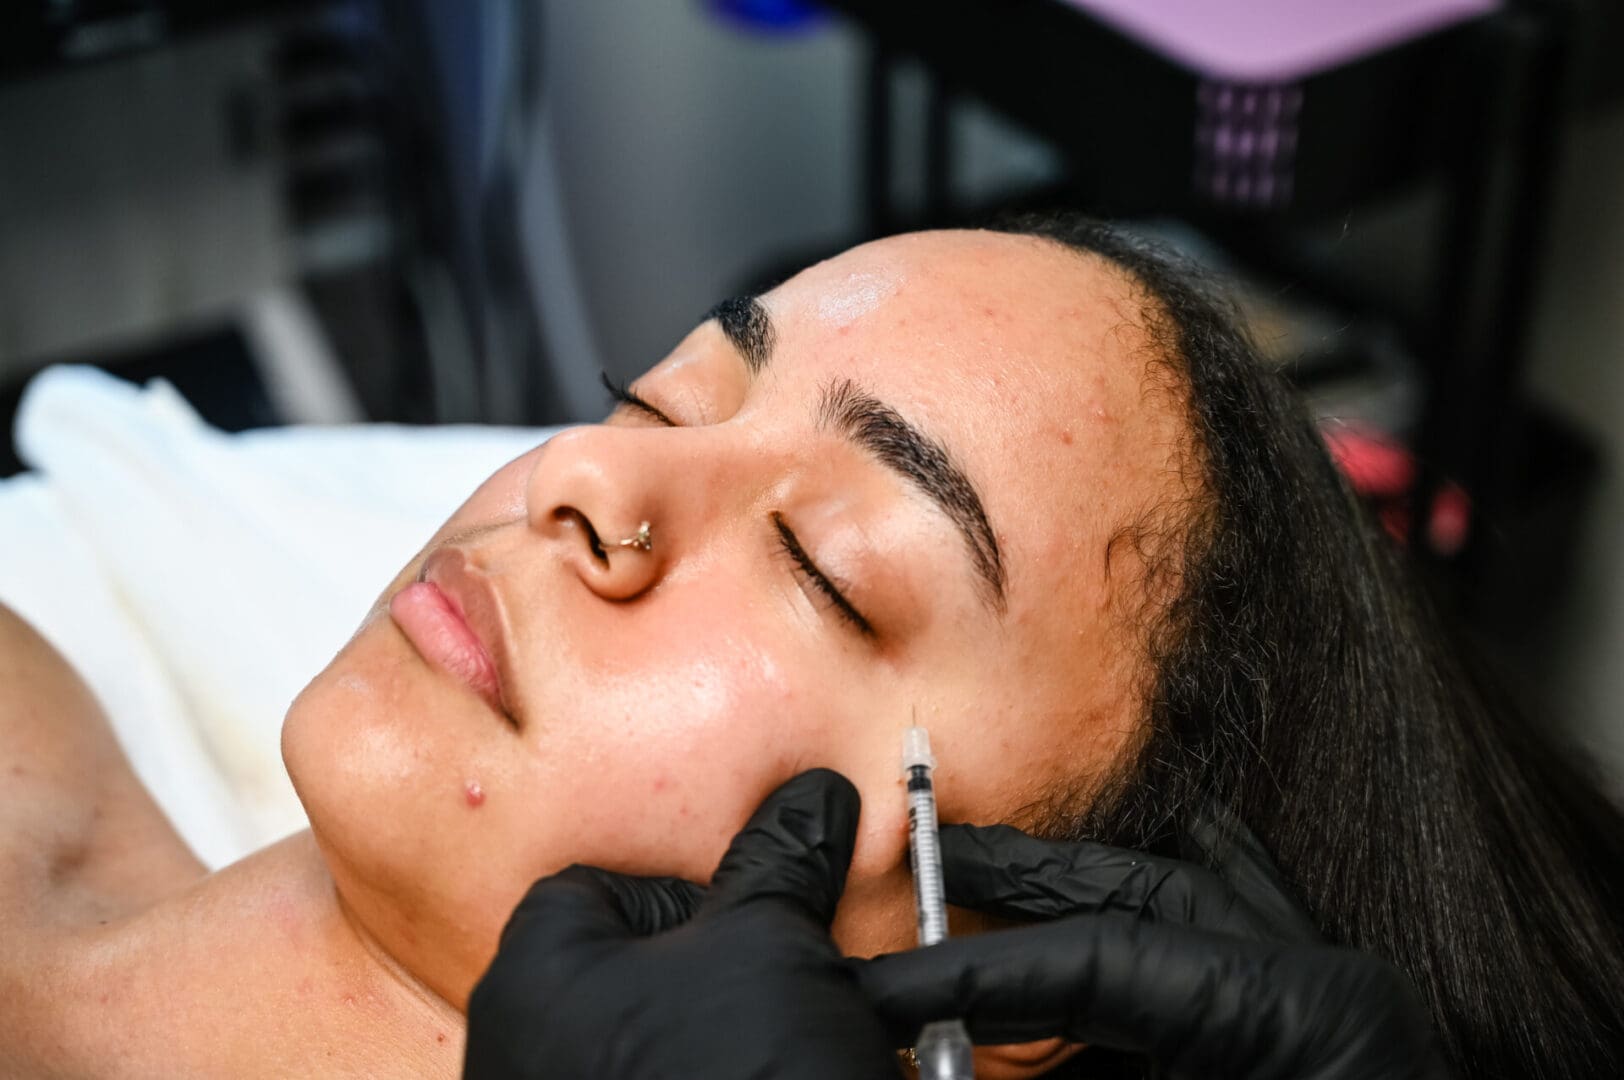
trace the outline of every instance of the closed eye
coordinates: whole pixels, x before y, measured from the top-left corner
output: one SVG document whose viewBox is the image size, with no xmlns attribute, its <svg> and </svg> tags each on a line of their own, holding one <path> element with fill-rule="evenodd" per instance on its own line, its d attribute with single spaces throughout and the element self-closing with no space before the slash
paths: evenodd
<svg viewBox="0 0 1624 1080">
<path fill-rule="evenodd" d="M 779 535 L 780 546 L 811 585 L 825 597 L 847 623 L 868 639 L 876 636 L 874 628 L 804 550 L 794 532 L 780 514 L 774 513 L 771 518 Z M 615 406 L 630 408 L 670 427 L 680 426 L 660 409 L 641 397 L 626 384 L 615 381 L 605 372 L 600 372 L 600 379 Z"/>
<path fill-rule="evenodd" d="M 822 593 L 848 623 L 866 638 L 875 638 L 876 634 L 871 624 L 844 595 L 828 576 L 823 573 L 805 551 L 795 534 L 779 513 L 771 514 L 773 523 L 778 532 L 781 547 L 816 590 Z"/>
<path fill-rule="evenodd" d="M 630 389 L 628 385 L 615 381 L 605 372 L 600 372 L 600 378 L 612 401 L 617 407 L 625 406 L 652 418 L 668 426 L 678 426 L 669 416 Z"/>
</svg>

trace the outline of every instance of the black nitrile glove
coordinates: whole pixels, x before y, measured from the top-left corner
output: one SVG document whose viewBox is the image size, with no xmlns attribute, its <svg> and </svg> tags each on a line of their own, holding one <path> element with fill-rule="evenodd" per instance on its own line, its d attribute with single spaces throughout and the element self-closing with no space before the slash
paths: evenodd
<svg viewBox="0 0 1624 1080">
<path fill-rule="evenodd" d="M 814 769 L 787 782 L 767 799 L 725 855 L 707 891 L 679 880 L 635 878 L 577 865 L 535 884 L 506 927 L 497 957 L 471 996 L 465 1077 L 471 1080 L 616 1080 L 772 1078 L 787 1080 L 896 1080 L 899 1071 L 886 1033 L 828 932 L 852 856 L 859 812 L 856 788 L 835 772 Z"/>
<path fill-rule="evenodd" d="M 1323 944 L 1255 839 L 1239 826 L 1221 877 L 1193 864 L 1087 843 L 1050 843 L 1006 827 L 947 826 L 940 833 L 950 902 L 1038 925 L 955 939 L 930 948 L 853 962 L 866 992 L 884 1017 L 898 1046 L 910 1041 L 926 1021 L 961 1016 L 976 1043 L 1018 1042 L 1053 1037 L 1145 1055 L 1172 1076 L 1291 1080 L 1438 1079 L 1449 1076 L 1426 1011 L 1404 975 L 1376 957 Z M 1209 827 L 1196 842 L 1211 846 L 1218 830 Z"/>
</svg>

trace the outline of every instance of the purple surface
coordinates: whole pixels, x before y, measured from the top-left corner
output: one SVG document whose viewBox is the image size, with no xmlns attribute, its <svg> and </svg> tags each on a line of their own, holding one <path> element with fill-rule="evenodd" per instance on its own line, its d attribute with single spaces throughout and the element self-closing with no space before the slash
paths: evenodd
<svg viewBox="0 0 1624 1080">
<path fill-rule="evenodd" d="M 1061 0 L 1111 25 L 1132 38 L 1212 79 L 1237 82 L 1284 82 L 1302 78 L 1439 29 L 1498 10 L 1503 0 Z"/>
</svg>

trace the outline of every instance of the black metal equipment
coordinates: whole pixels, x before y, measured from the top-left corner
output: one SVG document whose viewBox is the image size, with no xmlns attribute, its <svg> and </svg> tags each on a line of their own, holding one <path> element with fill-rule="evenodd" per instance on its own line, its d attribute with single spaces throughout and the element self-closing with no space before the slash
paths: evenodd
<svg viewBox="0 0 1624 1080">
<path fill-rule="evenodd" d="M 1551 186 L 1572 87 L 1571 45 L 1577 27 L 1566 5 L 1513 1 L 1278 81 L 1238 82 L 1174 56 L 1091 11 L 1088 0 L 828 0 L 868 32 L 872 49 L 864 100 L 863 198 L 870 232 L 962 219 L 950 202 L 952 157 L 941 113 L 954 95 L 974 95 L 1059 149 L 1066 163 L 1064 187 L 1042 196 L 1112 217 L 1171 216 L 1190 222 L 1250 267 L 1368 313 L 1382 303 L 1300 241 L 1302 231 L 1426 183 L 1443 185 L 1430 300 L 1417 312 L 1377 311 L 1400 329 L 1423 362 L 1423 420 L 1413 442 L 1422 465 L 1410 497 L 1411 509 L 1430 507 L 1444 479 L 1466 489 L 1478 524 L 1466 549 L 1450 558 L 1416 545 L 1461 581 L 1481 579 L 1487 547 L 1520 489 L 1527 488 L 1523 389 L 1527 335 Z M 900 58 L 920 60 L 935 85 L 926 124 L 926 221 L 899 222 L 892 206 L 890 78 Z"/>
</svg>

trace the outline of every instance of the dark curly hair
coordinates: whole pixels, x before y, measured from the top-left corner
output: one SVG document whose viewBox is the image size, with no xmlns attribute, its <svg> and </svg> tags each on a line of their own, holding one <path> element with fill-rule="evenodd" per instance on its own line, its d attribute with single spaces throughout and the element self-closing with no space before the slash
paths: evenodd
<svg viewBox="0 0 1624 1080">
<path fill-rule="evenodd" d="M 1286 378 L 1262 366 L 1221 289 L 1203 272 L 1117 229 L 1076 216 L 1029 216 L 995 223 L 999 231 L 1041 237 L 1117 265 L 1142 289 L 1145 327 L 1159 347 L 1153 382 L 1177 393 L 1191 430 L 1188 497 L 1122 529 L 1116 542 L 1133 545 L 1152 604 L 1139 622 L 1148 656 L 1142 741 L 1108 785 L 1060 795 L 1044 832 L 1175 852 L 1204 806 L 1230 810 L 1262 839 L 1328 939 L 1383 956 L 1409 975 L 1427 1002 L 1456 1072 L 1465 1077 L 1624 1077 L 1624 817 L 1551 735 L 1518 715 L 1454 639 L 1408 574 L 1405 560 L 1353 498 L 1327 456 L 1315 427 Z M 1109 1064 L 1086 1054 L 1071 1066 L 1081 1076 Z"/>
</svg>

